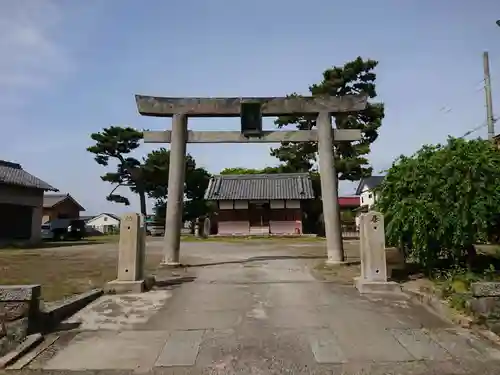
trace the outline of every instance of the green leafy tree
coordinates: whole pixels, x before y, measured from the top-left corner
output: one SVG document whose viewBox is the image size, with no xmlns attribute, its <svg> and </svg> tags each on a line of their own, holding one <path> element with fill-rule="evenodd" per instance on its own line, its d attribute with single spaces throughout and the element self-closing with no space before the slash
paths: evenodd
<svg viewBox="0 0 500 375">
<path fill-rule="evenodd" d="M 385 219 L 387 240 L 390 245 L 399 246 L 410 258 L 424 266 L 430 271 L 435 267 L 439 259 L 448 259 L 457 262 L 464 259 L 473 260 L 475 253 L 474 244 L 487 240 L 489 235 L 497 228 L 500 209 L 500 152 L 488 141 L 449 138 L 445 145 L 424 146 L 411 157 L 400 156 L 388 171 L 384 181 L 377 189 L 377 209 L 384 213 Z"/>
<path fill-rule="evenodd" d="M 112 158 L 116 161 L 116 171 L 107 173 L 101 177 L 102 180 L 110 183 L 115 186 L 107 197 L 108 201 L 130 205 L 128 198 L 114 193 L 118 187 L 124 186 L 140 196 L 140 210 L 143 215 L 147 215 L 146 202 L 146 197 L 154 199 L 156 207 L 155 211 L 158 217 L 164 221 L 164 214 L 168 193 L 168 182 L 170 151 L 164 148 L 151 152 L 141 161 L 128 155 L 138 148 L 143 137 L 143 133 L 133 128 L 112 126 L 104 129 L 100 132 L 91 134 L 91 139 L 96 143 L 92 146 L 88 147 L 88 151 L 94 154 L 97 163 L 104 166 L 108 166 Z M 204 193 L 208 185 L 210 175 L 205 169 L 197 167 L 194 159 L 189 153 L 186 157 L 186 172 L 185 195 L 187 199 L 183 214 L 185 221 L 204 214 L 208 210 L 208 206 L 204 199 Z"/>
<path fill-rule="evenodd" d="M 358 142 L 344 143 L 333 145 L 336 157 L 335 164 L 340 180 L 358 180 L 363 177 L 371 175 L 372 170 L 366 157 L 370 151 L 370 145 L 377 139 L 380 126 L 384 117 L 384 104 L 370 102 L 365 110 L 355 113 L 339 115 L 335 118 L 336 127 L 340 129 L 360 129 L 362 133 L 362 140 Z M 321 83 L 310 86 L 311 95 L 316 96 L 326 95 L 341 96 L 364 93 L 373 99 L 377 96 L 375 83 L 376 77 L 374 70 L 379 62 L 370 59 L 366 60 L 359 57 L 341 67 L 334 67 L 325 71 Z M 271 155 L 276 157 L 285 164 L 288 170 L 307 172 L 312 170 L 317 160 L 318 147 L 317 142 L 300 143 L 286 142 L 279 147 L 271 150 Z M 280 128 L 292 125 L 301 130 L 308 130 L 316 128 L 316 116 L 281 116 L 274 123 Z M 296 93 L 291 96 L 298 96 Z"/>
<path fill-rule="evenodd" d="M 128 155 L 140 146 L 140 142 L 143 138 L 143 134 L 135 129 L 128 127 L 111 126 L 99 132 L 91 134 L 91 139 L 96 143 L 86 149 L 95 155 L 94 159 L 99 164 L 105 166 L 109 165 L 110 160 L 116 161 L 116 171 L 107 173 L 101 176 L 101 180 L 108 182 L 115 186 L 111 193 L 107 196 L 107 200 L 128 205 L 130 204 L 128 198 L 114 193 L 118 187 L 123 186 L 129 187 L 131 191 L 139 195 L 140 201 L 140 210 L 143 215 L 146 215 L 146 187 L 144 181 L 144 172 L 142 164 L 139 160 Z"/>
<path fill-rule="evenodd" d="M 168 177 L 169 171 L 170 151 L 163 147 L 148 154 L 144 161 L 144 172 L 146 179 L 146 190 L 149 197 L 155 199 L 155 214 L 157 221 L 163 222 L 165 218 L 166 204 L 168 197 Z M 185 170 L 185 182 L 184 193 L 185 199 L 183 213 L 183 220 L 189 220 L 191 221 L 197 217 L 207 214 L 210 210 L 210 205 L 205 201 L 204 197 L 211 175 L 203 168 L 196 166 L 196 162 L 190 154 L 186 155 Z"/>
<path fill-rule="evenodd" d="M 291 170 L 288 170 L 286 166 L 283 165 L 281 166 L 266 167 L 262 169 L 246 168 L 241 167 L 227 168 L 223 169 L 220 173 L 222 175 L 249 174 L 269 174 L 284 173 L 291 172 Z"/>
</svg>

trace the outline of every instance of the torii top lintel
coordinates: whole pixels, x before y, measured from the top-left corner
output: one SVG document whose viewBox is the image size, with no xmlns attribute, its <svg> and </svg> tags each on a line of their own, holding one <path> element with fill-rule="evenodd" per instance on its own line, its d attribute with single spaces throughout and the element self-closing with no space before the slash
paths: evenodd
<svg viewBox="0 0 500 375">
<path fill-rule="evenodd" d="M 177 114 L 184 114 L 190 117 L 240 117 L 242 103 L 260 103 L 262 116 L 300 115 L 315 114 L 322 112 L 336 113 L 355 112 L 365 109 L 367 104 L 367 95 L 362 94 L 358 95 L 349 95 L 341 97 L 330 96 L 304 97 L 236 97 L 202 98 L 187 97 L 183 98 L 173 97 L 158 97 L 138 95 L 135 96 L 138 110 L 141 115 L 159 117 L 171 117 Z"/>
</svg>

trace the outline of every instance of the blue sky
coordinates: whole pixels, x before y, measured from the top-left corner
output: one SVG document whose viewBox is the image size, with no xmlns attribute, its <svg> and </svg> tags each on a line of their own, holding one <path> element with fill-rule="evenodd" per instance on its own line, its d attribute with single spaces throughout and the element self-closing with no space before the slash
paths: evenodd
<svg viewBox="0 0 500 375">
<path fill-rule="evenodd" d="M 482 51 L 490 51 L 494 109 L 500 117 L 500 30 L 495 21 L 500 18 L 500 2 L 496 0 L 387 0 L 354 2 L 331 0 L 268 0 L 238 1 L 216 0 L 18 0 L 0 2 L 0 124 L 2 132 L 0 158 L 21 163 L 25 169 L 75 197 L 91 214 L 106 211 L 119 213 L 138 209 L 138 200 L 132 196 L 132 208 L 105 202 L 111 187 L 98 179 L 106 170 L 97 164 L 86 150 L 90 143 L 89 134 L 112 124 L 160 130 L 170 126 L 169 120 L 138 116 L 133 94 L 175 96 L 279 96 L 294 92 L 306 93 L 309 85 L 318 81 L 326 68 L 344 63 L 360 55 L 380 61 L 377 69 L 379 98 L 386 103 L 386 115 L 379 138 L 373 146 L 370 160 L 376 171 L 386 168 L 399 154 L 411 154 L 424 144 L 441 142 L 450 134 L 458 136 L 485 122 L 482 62 Z M 268 153 L 269 145 L 189 145 L 188 150 L 200 165 L 215 173 L 226 167 L 261 167 L 278 163 Z M 191 119 L 191 130 L 238 130 L 238 119 Z M 340 193 L 349 194 L 355 190 L 353 184 L 342 184 Z M 153 147 L 144 144 L 136 156 L 146 155 Z M 486 137 L 486 127 L 472 135 Z"/>
</svg>

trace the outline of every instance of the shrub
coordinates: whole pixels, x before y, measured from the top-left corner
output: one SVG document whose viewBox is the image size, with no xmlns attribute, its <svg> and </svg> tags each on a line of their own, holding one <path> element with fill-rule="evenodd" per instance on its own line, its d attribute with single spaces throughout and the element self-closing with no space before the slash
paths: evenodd
<svg viewBox="0 0 500 375">
<path fill-rule="evenodd" d="M 485 242 L 497 226 L 500 209 L 500 152 L 489 142 L 480 139 L 467 141 L 450 137 L 445 145 L 424 146 L 411 157 L 400 156 L 388 171 L 386 178 L 378 188 L 377 209 L 385 214 L 387 242 L 393 246 L 398 246 L 404 251 L 405 255 L 425 267 L 430 271 L 440 259 L 448 259 L 457 262 L 465 255 L 472 256 L 475 252 L 474 243 Z"/>
</svg>

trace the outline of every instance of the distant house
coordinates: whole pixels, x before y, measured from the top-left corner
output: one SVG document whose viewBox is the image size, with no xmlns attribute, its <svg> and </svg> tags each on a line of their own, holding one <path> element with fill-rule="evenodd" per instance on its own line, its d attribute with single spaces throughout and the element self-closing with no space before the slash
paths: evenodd
<svg viewBox="0 0 500 375">
<path fill-rule="evenodd" d="M 355 217 L 356 226 L 359 230 L 360 221 L 360 217 L 363 212 L 366 212 L 372 208 L 376 202 L 377 198 L 376 192 L 373 190 L 381 184 L 385 177 L 386 176 L 372 176 L 370 177 L 364 178 L 360 181 L 355 194 L 360 196 L 360 206 L 356 213 L 356 219 Z"/>
<path fill-rule="evenodd" d="M 58 219 L 80 219 L 80 212 L 86 210 L 69 194 L 46 194 L 43 198 L 43 223 Z"/>
<path fill-rule="evenodd" d="M 355 194 L 360 196 L 360 206 L 365 207 L 369 209 L 372 208 L 376 201 L 376 194 L 373 190 L 384 180 L 385 176 L 372 176 L 361 179 L 358 186 Z"/>
<path fill-rule="evenodd" d="M 97 216 L 95 215 L 80 215 L 79 219 L 84 221 L 86 223 L 90 220 L 94 218 L 95 217 Z"/>
<path fill-rule="evenodd" d="M 302 233 L 302 213 L 301 202 L 314 199 L 314 194 L 310 178 L 307 173 L 291 173 L 285 174 L 221 175 L 215 176 L 211 179 L 205 195 L 206 200 L 217 201 L 217 230 L 219 235 L 280 234 L 287 234 Z"/>
<path fill-rule="evenodd" d="M 500 149 L 500 134 L 498 134 L 494 136 L 493 139 L 494 142 L 497 148 Z"/>
<path fill-rule="evenodd" d="M 0 160 L 0 242 L 6 242 L 14 240 L 24 240 L 35 243 L 41 240 L 42 211 L 44 191 L 59 191 L 45 182 L 25 171 L 20 164 Z"/>
<path fill-rule="evenodd" d="M 120 223 L 120 219 L 118 216 L 111 213 L 102 213 L 87 220 L 86 221 L 86 226 L 91 228 L 101 233 L 116 233 L 119 229 Z"/>
</svg>

